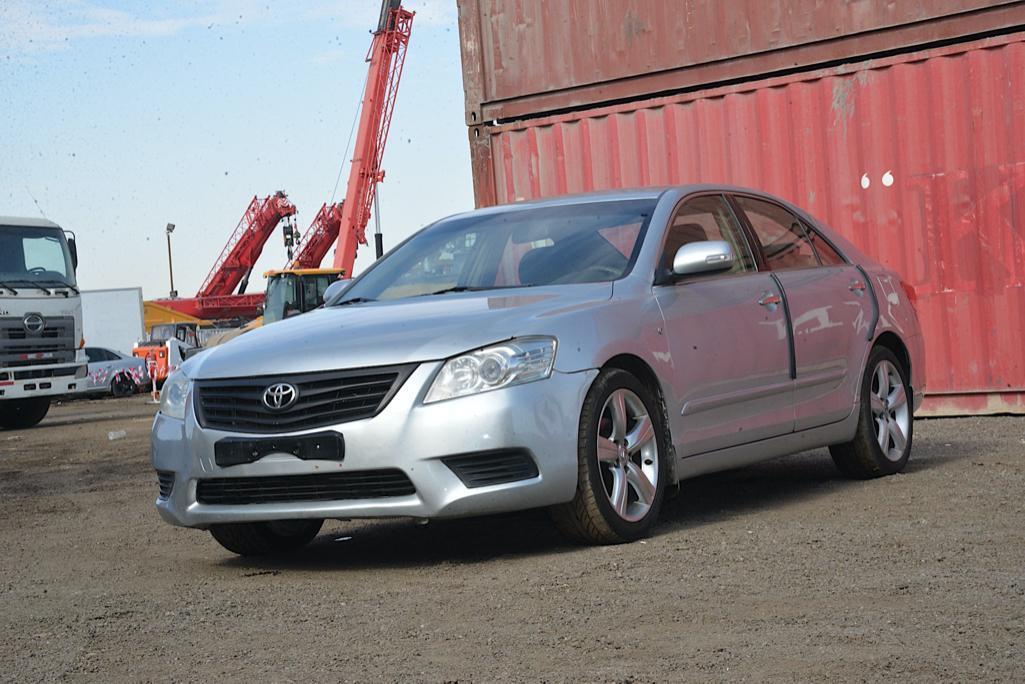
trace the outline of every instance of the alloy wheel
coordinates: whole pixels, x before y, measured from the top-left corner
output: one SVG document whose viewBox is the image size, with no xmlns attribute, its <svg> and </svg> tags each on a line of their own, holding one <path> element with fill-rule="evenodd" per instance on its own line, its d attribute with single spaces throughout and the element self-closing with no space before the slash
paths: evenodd
<svg viewBox="0 0 1025 684">
<path fill-rule="evenodd" d="M 910 413 L 907 394 L 903 380 L 897 368 L 889 360 L 883 360 L 877 365 L 873 375 L 870 394 L 870 408 L 875 425 L 876 439 L 883 454 L 891 461 L 899 461 L 904 455 L 910 423 Z"/>
<path fill-rule="evenodd" d="M 609 395 L 602 409 L 598 423 L 597 456 L 606 495 L 613 509 L 619 517 L 630 522 L 641 520 L 649 511 L 655 500 L 659 475 L 659 455 L 654 425 L 643 402 L 635 393 L 627 389 L 617 389 Z"/>
</svg>

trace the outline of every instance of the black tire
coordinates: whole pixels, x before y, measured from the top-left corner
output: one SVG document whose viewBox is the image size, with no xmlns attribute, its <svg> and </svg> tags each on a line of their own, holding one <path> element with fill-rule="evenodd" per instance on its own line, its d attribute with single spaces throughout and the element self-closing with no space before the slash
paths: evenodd
<svg viewBox="0 0 1025 684">
<path fill-rule="evenodd" d="M 876 346 L 870 353 L 863 376 L 860 394 L 859 418 L 857 430 L 851 442 L 830 446 L 830 452 L 836 466 L 845 476 L 857 479 L 868 479 L 892 474 L 902 471 L 906 465 L 911 453 L 913 436 L 913 399 L 908 381 L 908 372 L 894 354 L 886 347 Z M 903 448 L 899 449 L 898 440 L 888 428 L 885 420 L 877 417 L 873 407 L 873 395 L 878 399 L 879 371 L 881 365 L 885 371 L 891 367 L 898 374 L 906 409 L 906 432 L 897 421 L 897 429 L 904 438 Z M 888 414 L 903 416 L 897 408 L 892 411 L 888 402 L 883 402 L 883 410 Z M 880 443 L 884 438 L 887 443 L 885 454 Z"/>
<path fill-rule="evenodd" d="M 226 549 L 241 556 L 257 556 L 278 555 L 297 550 L 308 544 L 318 535 L 324 520 L 289 520 L 247 523 L 221 524 L 211 526 L 210 531 L 215 540 Z"/>
<path fill-rule="evenodd" d="M 0 401 L 0 428 L 9 430 L 18 429 L 26 429 L 37 425 L 47 415 L 50 405 L 50 400 L 47 396 L 37 398 L 17 399 Z"/>
<path fill-rule="evenodd" d="M 110 387 L 111 395 L 115 397 L 124 397 L 134 395 L 137 390 L 137 386 L 134 380 L 128 375 L 123 373 L 119 373 L 111 380 Z"/>
<path fill-rule="evenodd" d="M 613 544 L 633 541 L 646 535 L 657 519 L 664 497 L 669 470 L 667 434 L 660 400 L 632 374 L 618 369 L 608 369 L 600 372 L 585 398 L 578 429 L 578 482 L 573 501 L 551 508 L 551 516 L 558 529 L 570 539 L 588 544 Z M 654 431 L 652 440 L 657 450 L 654 460 L 642 454 L 630 455 L 621 450 L 619 454 L 634 463 L 633 477 L 643 462 L 649 469 L 655 464 L 654 496 L 646 513 L 636 519 L 627 519 L 617 512 L 611 500 L 616 485 L 609 485 L 619 465 L 599 462 L 598 448 L 599 432 L 607 430 L 606 425 L 610 418 L 606 404 L 618 390 L 626 390 L 641 401 Z M 637 488 L 631 484 L 624 499 L 631 506 L 644 505 Z M 630 434 L 629 421 L 625 431 Z"/>
</svg>

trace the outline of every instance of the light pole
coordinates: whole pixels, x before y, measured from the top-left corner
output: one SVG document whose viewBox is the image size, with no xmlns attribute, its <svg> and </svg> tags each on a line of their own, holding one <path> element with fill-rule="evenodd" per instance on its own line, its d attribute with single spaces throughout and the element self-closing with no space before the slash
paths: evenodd
<svg viewBox="0 0 1025 684">
<path fill-rule="evenodd" d="M 171 223 L 167 223 L 165 231 L 167 240 L 168 260 L 170 283 L 170 298 L 176 298 L 178 294 L 174 287 L 173 276 L 173 269 L 171 249 L 171 235 L 175 228 L 175 224 Z"/>
</svg>

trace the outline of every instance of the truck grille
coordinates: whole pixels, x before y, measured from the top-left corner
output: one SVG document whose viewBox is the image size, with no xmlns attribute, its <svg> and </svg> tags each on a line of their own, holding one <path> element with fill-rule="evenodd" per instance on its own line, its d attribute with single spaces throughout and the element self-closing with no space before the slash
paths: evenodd
<svg viewBox="0 0 1025 684">
<path fill-rule="evenodd" d="M 204 479 L 197 481 L 197 499 L 199 503 L 213 505 L 238 505 L 310 501 L 326 501 L 368 499 L 407 496 L 415 493 L 415 487 L 402 471 L 395 469 L 374 470 L 304 475 Z"/>
<path fill-rule="evenodd" d="M 197 419 L 202 427 L 228 431 L 250 433 L 281 433 L 327 426 L 372 417 L 381 411 L 416 366 L 410 365 L 283 376 L 197 381 L 195 386 Z M 272 410 L 263 401 L 265 390 L 279 383 L 286 383 L 296 388 L 297 400 L 285 409 Z"/>
<path fill-rule="evenodd" d="M 0 317 L 0 367 L 19 367 L 74 362 L 78 342 L 75 338 L 75 322 L 72 316 L 59 316 L 57 317 L 44 317 L 44 328 L 38 332 L 29 332 L 25 327 L 22 317 Z"/>
</svg>

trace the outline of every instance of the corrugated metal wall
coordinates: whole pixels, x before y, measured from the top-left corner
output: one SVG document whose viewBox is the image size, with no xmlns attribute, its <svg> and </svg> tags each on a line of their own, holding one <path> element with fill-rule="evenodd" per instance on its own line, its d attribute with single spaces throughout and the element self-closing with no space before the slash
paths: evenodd
<svg viewBox="0 0 1025 684">
<path fill-rule="evenodd" d="M 760 78 L 781 70 L 810 67 L 891 50 L 979 34 L 1025 23 L 1025 3 L 1017 0 L 458 0 L 468 125 L 642 97 L 741 78 Z"/>
<path fill-rule="evenodd" d="M 927 344 L 928 409 L 933 412 L 982 412 L 1025 408 L 1025 32 L 971 43 L 776 79 L 491 127 L 471 128 L 471 144 L 478 203 L 483 204 L 608 188 L 696 182 L 725 182 L 765 189 L 801 205 L 898 272 L 915 287 Z"/>
</svg>

